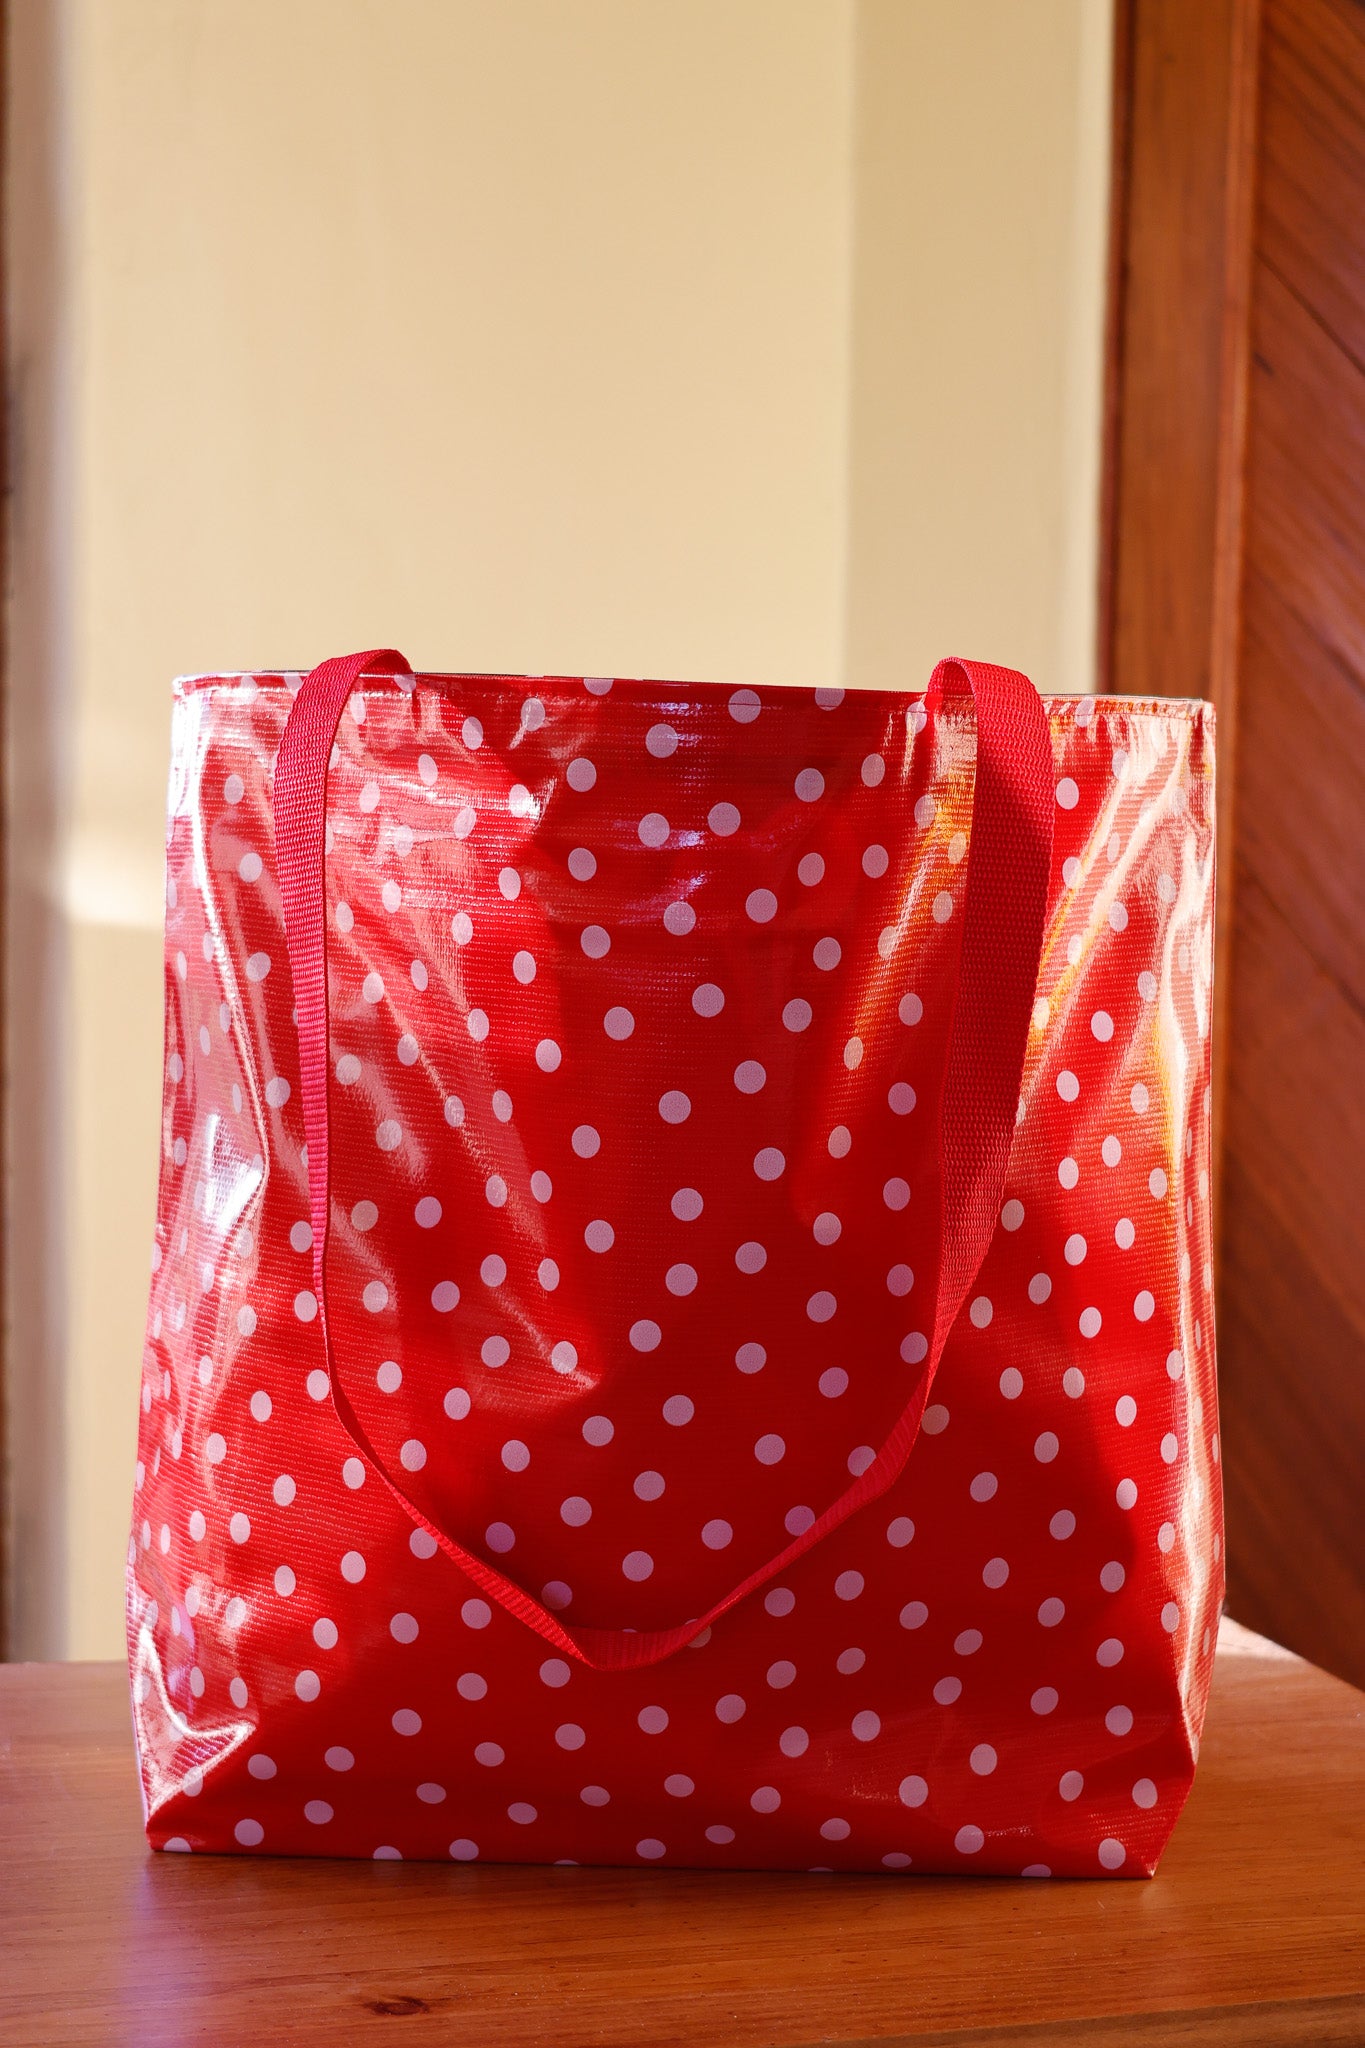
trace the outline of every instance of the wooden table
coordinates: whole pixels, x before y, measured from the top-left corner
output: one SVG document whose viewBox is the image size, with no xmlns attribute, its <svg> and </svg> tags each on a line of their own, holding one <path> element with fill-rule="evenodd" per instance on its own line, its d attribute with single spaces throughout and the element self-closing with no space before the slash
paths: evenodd
<svg viewBox="0 0 1365 2048">
<path fill-rule="evenodd" d="M 1158 1878 L 1146 1884 L 711 1874 L 152 1856 L 141 1839 L 124 1672 L 114 1665 L 0 1667 L 0 2042 L 7 2048 L 214 2048 L 388 2042 L 675 2048 L 841 2043 L 1148 2044 L 1312 2043 L 1317 2048 L 1365 2041 L 1365 1697 L 1259 1638 L 1225 1623 L 1198 1782 Z"/>
</svg>

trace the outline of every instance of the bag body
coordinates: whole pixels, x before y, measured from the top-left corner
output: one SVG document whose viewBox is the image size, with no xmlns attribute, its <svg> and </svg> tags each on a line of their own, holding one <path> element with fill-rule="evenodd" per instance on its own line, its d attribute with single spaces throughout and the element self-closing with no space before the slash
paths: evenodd
<svg viewBox="0 0 1365 2048">
<path fill-rule="evenodd" d="M 129 1649 L 148 1836 L 156 1848 L 354 1856 L 1073 1875 L 1150 1875 L 1190 1787 L 1223 1592 L 1209 1201 L 1209 1050 L 1213 872 L 1212 711 L 1197 703 L 1012 697 L 1042 800 L 1015 771 L 998 670 L 904 694 L 409 673 L 393 656 L 313 672 L 197 677 L 177 684 L 167 846 L 166 1050 L 159 1201 L 128 1574 Z"/>
</svg>

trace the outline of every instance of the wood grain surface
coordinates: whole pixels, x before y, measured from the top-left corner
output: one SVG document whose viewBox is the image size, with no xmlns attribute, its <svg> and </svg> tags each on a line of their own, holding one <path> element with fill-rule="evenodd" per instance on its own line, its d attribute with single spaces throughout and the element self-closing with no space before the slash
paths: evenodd
<svg viewBox="0 0 1365 2048">
<path fill-rule="evenodd" d="M 815 2043 L 1281 2044 L 1365 2044 L 1365 1696 L 1225 1622 L 1199 1778 L 1160 1873 L 1152 1882 L 1045 1882 L 517 1868 L 149 1855 L 141 1837 L 124 1672 L 113 1666 L 0 1666 L 0 2039 L 7 2048 L 236 2048 L 236 2044 L 442 2043 L 569 2048 L 773 2048 Z"/>
<path fill-rule="evenodd" d="M 1264 0 L 1251 330 L 1252 366 L 1247 419 L 1237 740 L 1232 762 L 1234 825 L 1228 908 L 1220 1333 L 1229 1581 L 1236 1612 L 1356 1683 L 1365 1685 L 1365 1545 L 1361 1545 L 1360 1476 L 1365 1459 L 1365 939 L 1365 143 L 1365 8 L 1348 0 Z"/>
<path fill-rule="evenodd" d="M 1121 0 L 1108 414 L 1105 687 L 1131 694 L 1212 694 L 1219 714 L 1219 916 L 1214 1029 L 1218 1236 L 1218 1327 L 1230 1600 L 1239 1616 L 1358 1685 L 1365 1685 L 1365 1558 L 1358 1496 L 1365 1459 L 1365 646 L 1365 4 L 1347 0 Z"/>
</svg>

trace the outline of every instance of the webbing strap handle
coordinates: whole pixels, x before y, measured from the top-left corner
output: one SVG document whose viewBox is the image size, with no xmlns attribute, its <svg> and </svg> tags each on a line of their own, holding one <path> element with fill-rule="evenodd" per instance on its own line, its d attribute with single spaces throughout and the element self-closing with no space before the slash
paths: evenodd
<svg viewBox="0 0 1365 2048">
<path fill-rule="evenodd" d="M 947 695 L 969 698 L 976 718 L 976 766 L 960 957 L 936 1141 L 940 1191 L 935 1313 L 923 1370 L 910 1400 L 866 1470 L 798 1536 L 699 1615 L 671 1627 L 651 1630 L 571 1628 L 528 1592 L 430 1520 L 378 1455 L 336 1374 L 328 1311 L 326 1258 L 331 1212 L 325 862 L 327 778 L 342 708 L 362 675 L 410 675 L 403 656 L 385 648 L 325 661 L 304 679 L 289 713 L 276 762 L 273 801 L 277 858 L 297 1014 L 302 1107 L 307 1145 L 314 1284 L 332 1402 L 341 1425 L 404 1509 L 475 1585 L 554 1648 L 597 1670 L 637 1668 L 661 1663 L 893 1484 L 913 1448 L 941 1354 L 995 1232 L 1008 1160 L 1046 915 L 1055 798 L 1050 732 L 1042 701 L 1026 676 L 991 665 L 950 658 L 936 665 L 923 702 L 931 725 Z"/>
</svg>

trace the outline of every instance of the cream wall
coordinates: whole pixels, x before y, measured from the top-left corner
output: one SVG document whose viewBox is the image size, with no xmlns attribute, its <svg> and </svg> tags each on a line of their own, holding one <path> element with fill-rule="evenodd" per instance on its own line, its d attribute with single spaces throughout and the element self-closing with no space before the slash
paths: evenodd
<svg viewBox="0 0 1365 2048">
<path fill-rule="evenodd" d="M 161 856 L 169 677 L 195 667 L 306 663 L 345 646 L 395 640 L 419 664 L 857 683 L 907 680 L 950 645 L 1016 660 L 1056 687 L 1087 685 L 1092 622 L 1109 0 L 20 0 L 11 10 L 11 374 L 19 420 L 10 655 L 9 1274 L 17 1654 L 115 1655 L 156 1151 Z"/>
</svg>

